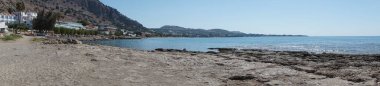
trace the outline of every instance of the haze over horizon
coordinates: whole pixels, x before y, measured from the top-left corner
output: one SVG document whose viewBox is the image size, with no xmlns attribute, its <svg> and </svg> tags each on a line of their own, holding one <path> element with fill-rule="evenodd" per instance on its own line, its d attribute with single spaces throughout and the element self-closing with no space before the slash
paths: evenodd
<svg viewBox="0 0 380 86">
<path fill-rule="evenodd" d="M 380 0 L 285 0 L 206 0 L 162 0 L 158 1 L 152 0 L 99 0 L 109 6 L 113 7 L 130 18 L 138 21 L 148 28 L 156 28 L 165 25 L 174 25 L 191 28 L 201 28 L 208 29 L 219 28 L 234 31 L 239 31 L 247 33 L 274 34 L 295 34 L 315 36 L 379 36 L 380 34 L 380 9 Z"/>
</svg>

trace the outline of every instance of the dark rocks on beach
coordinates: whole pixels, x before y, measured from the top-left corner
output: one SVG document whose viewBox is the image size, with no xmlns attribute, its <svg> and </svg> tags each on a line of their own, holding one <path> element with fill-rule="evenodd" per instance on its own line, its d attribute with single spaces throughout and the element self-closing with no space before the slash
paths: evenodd
<svg viewBox="0 0 380 86">
<path fill-rule="evenodd" d="M 158 48 L 156 49 L 155 50 L 155 51 L 164 52 L 190 52 L 185 49 L 182 50 L 178 49 L 168 49 Z"/>
<path fill-rule="evenodd" d="M 257 78 L 253 76 L 254 75 L 248 74 L 244 76 L 233 76 L 227 79 L 234 80 L 251 80 Z"/>
<path fill-rule="evenodd" d="M 212 54 L 219 54 L 217 52 L 213 51 L 208 51 L 205 53 Z"/>
<path fill-rule="evenodd" d="M 356 83 L 367 82 L 375 79 L 377 83 L 380 82 L 380 72 L 375 72 L 380 70 L 380 55 L 360 55 L 344 54 L 322 53 L 314 53 L 302 51 L 275 51 L 255 49 L 242 49 L 240 50 L 232 48 L 209 48 L 220 51 L 218 52 L 210 51 L 206 52 L 201 52 L 224 58 L 228 60 L 236 59 L 243 60 L 247 62 L 259 62 L 277 64 L 282 66 L 286 66 L 294 70 L 295 70 L 322 76 L 329 78 L 334 78 L 338 77 L 344 80 Z M 270 82 L 276 82 L 266 78 L 261 79 L 260 77 L 256 78 L 254 76 L 246 75 L 244 76 L 234 76 L 227 78 L 230 80 L 254 80 L 265 83 Z M 186 51 L 175 49 L 165 49 L 159 48 L 155 51 L 168 52 L 182 52 L 191 54 L 198 53 L 202 53 L 200 52 L 196 52 Z M 226 64 L 220 63 L 216 63 L 217 66 L 226 66 Z M 231 58 L 231 54 L 235 56 Z"/>
<path fill-rule="evenodd" d="M 95 62 L 99 60 L 95 59 L 92 59 L 89 61 L 94 61 Z"/>
<path fill-rule="evenodd" d="M 304 66 L 292 66 L 293 69 L 300 71 L 304 71 L 308 73 L 313 73 L 317 71 L 314 69 L 315 68 Z"/>
<path fill-rule="evenodd" d="M 221 53 L 234 53 L 239 49 L 233 48 L 208 48 L 211 50 L 217 50 Z"/>
<path fill-rule="evenodd" d="M 79 40 L 73 39 L 49 39 L 49 40 L 42 43 L 47 44 L 81 44 L 83 43 Z"/>
<path fill-rule="evenodd" d="M 85 56 L 92 57 L 96 56 L 94 54 L 86 53 Z"/>
</svg>

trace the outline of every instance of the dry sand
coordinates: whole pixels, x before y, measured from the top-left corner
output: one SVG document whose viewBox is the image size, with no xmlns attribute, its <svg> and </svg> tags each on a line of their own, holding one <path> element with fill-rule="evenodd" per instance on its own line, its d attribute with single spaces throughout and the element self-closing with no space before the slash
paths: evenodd
<svg viewBox="0 0 380 86">
<path fill-rule="evenodd" d="M 294 68 L 273 63 L 254 62 L 249 62 L 232 55 L 221 55 L 197 54 L 174 52 L 151 52 L 105 46 L 77 45 L 46 45 L 39 43 L 33 43 L 29 41 L 31 37 L 23 37 L 25 38 L 14 42 L 0 42 L 0 85 L 3 86 L 259 86 L 266 85 L 295 86 L 363 86 L 367 85 L 372 86 L 376 86 L 375 79 L 364 82 L 357 83 L 345 80 L 338 77 L 330 78 L 323 76 L 296 70 Z"/>
</svg>

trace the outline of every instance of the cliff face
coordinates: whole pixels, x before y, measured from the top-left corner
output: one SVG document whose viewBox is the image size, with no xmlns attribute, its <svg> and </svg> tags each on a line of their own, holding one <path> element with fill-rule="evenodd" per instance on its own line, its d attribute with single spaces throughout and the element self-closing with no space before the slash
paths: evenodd
<svg viewBox="0 0 380 86">
<path fill-rule="evenodd" d="M 25 5 L 27 11 L 34 11 L 49 10 L 61 13 L 65 15 L 65 18 L 62 20 L 71 21 L 84 20 L 88 20 L 93 23 L 96 24 L 109 24 L 117 27 L 123 29 L 125 29 L 133 31 L 150 31 L 138 22 L 127 17 L 121 14 L 120 12 L 113 8 L 105 5 L 101 2 L 98 0 L 0 0 L 0 12 L 7 12 L 10 10 L 15 10 L 16 6 L 15 8 L 17 2 L 23 2 Z"/>
</svg>

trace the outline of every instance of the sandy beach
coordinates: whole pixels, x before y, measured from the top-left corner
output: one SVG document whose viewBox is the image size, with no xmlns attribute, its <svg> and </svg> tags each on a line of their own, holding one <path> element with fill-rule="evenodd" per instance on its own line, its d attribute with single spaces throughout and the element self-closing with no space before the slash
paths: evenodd
<svg viewBox="0 0 380 86">
<path fill-rule="evenodd" d="M 70 44 L 48 44 L 36 43 L 29 41 L 32 37 L 25 37 L 15 42 L 0 42 L 0 85 L 3 86 L 260 86 L 264 85 L 271 86 L 366 86 L 375 86 L 379 85 L 380 71 L 380 58 L 376 55 L 345 55 L 325 54 L 311 55 L 298 52 L 293 52 L 254 51 L 254 50 L 236 54 L 219 53 L 215 54 L 205 53 L 144 51 L 106 46 L 80 44 L 76 45 Z M 325 59 L 330 57 L 332 59 Z M 369 58 L 363 59 L 365 57 Z"/>
</svg>

